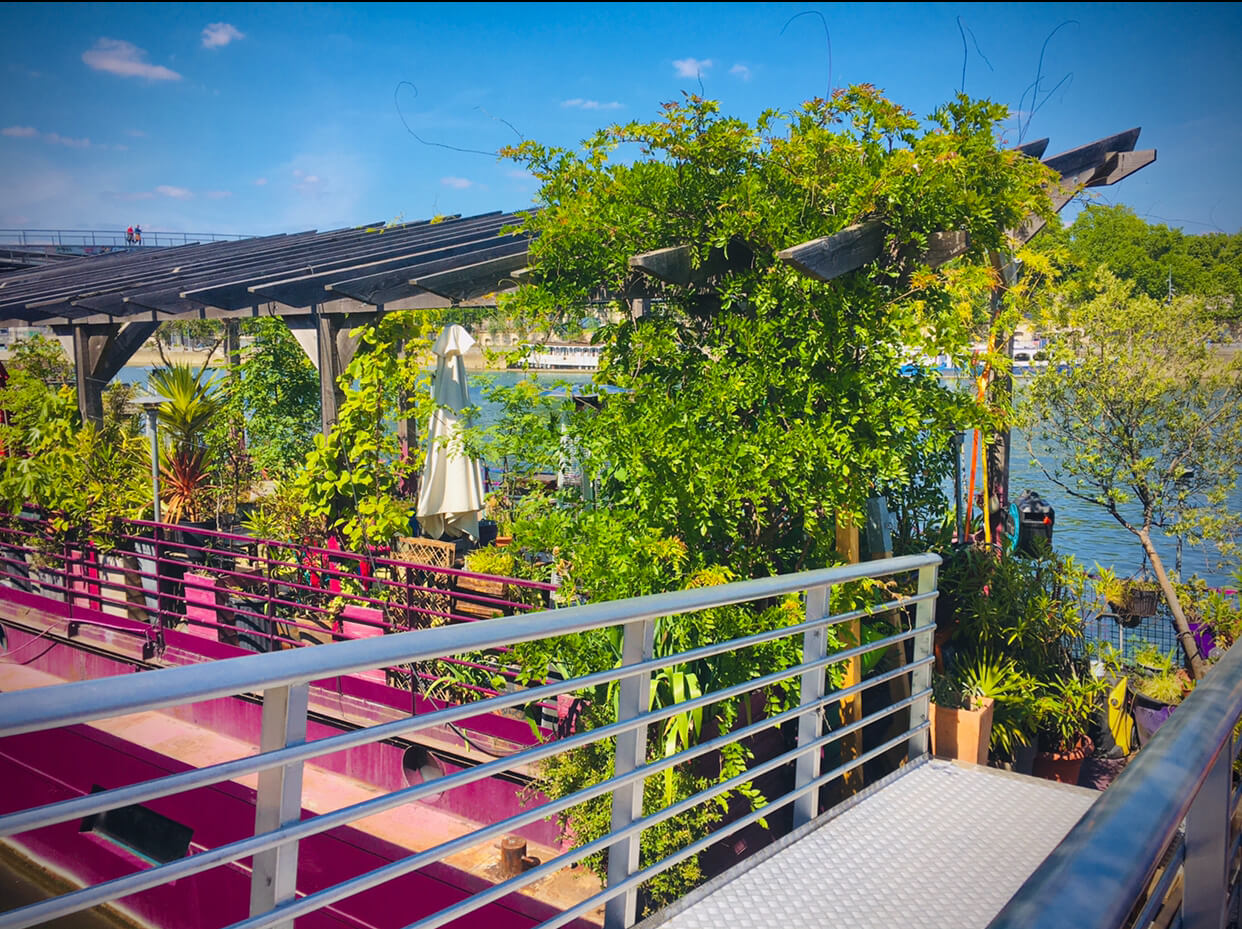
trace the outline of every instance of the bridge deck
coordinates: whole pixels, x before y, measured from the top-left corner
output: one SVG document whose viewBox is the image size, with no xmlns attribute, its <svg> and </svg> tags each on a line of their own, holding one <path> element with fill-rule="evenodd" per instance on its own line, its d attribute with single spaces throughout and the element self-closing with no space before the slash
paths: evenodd
<svg viewBox="0 0 1242 929">
<path fill-rule="evenodd" d="M 640 929 L 714 929 L 721 926 L 801 926 L 891 929 L 898 927 L 964 929 L 985 927 L 1100 795 L 1092 791 L 987 768 L 932 759 L 901 770 L 713 880 L 688 897 L 642 923 Z"/>
</svg>

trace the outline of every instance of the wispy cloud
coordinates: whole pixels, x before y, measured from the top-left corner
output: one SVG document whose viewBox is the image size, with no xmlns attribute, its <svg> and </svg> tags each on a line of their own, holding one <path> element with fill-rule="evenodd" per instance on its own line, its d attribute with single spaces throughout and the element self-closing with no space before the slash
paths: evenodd
<svg viewBox="0 0 1242 929">
<path fill-rule="evenodd" d="M 93 47 L 82 54 L 82 61 L 93 69 L 127 77 L 138 77 L 150 80 L 172 81 L 181 80 L 180 74 L 166 67 L 152 64 L 147 61 L 147 52 L 126 41 L 107 38 L 99 38 Z"/>
<path fill-rule="evenodd" d="M 263 186 L 268 183 L 268 179 L 265 177 L 261 177 L 254 180 L 254 186 Z"/>
<path fill-rule="evenodd" d="M 105 197 L 125 202 L 133 202 L 150 200 L 154 199 L 155 195 L 152 191 L 139 191 L 135 192 L 127 192 L 105 193 Z"/>
<path fill-rule="evenodd" d="M 202 31 L 202 46 L 209 49 L 223 47 L 234 41 L 243 39 L 246 35 L 229 23 L 213 23 L 206 26 Z"/>
<path fill-rule="evenodd" d="M 617 101 L 607 102 L 603 102 L 595 100 L 578 98 L 574 98 L 562 101 L 561 106 L 565 108 L 577 108 L 585 110 L 614 110 L 623 108 L 623 104 Z"/>
<path fill-rule="evenodd" d="M 451 176 L 441 178 L 441 184 L 454 189 L 466 189 L 476 185 L 474 182 L 466 178 Z"/>
<path fill-rule="evenodd" d="M 155 193 L 169 198 L 183 200 L 192 198 L 194 195 L 189 189 L 181 187 L 168 185 L 160 185 L 155 188 Z"/>
<path fill-rule="evenodd" d="M 136 138 L 143 138 L 147 137 L 147 133 L 141 130 L 135 129 L 126 130 L 126 135 Z"/>
<path fill-rule="evenodd" d="M 534 175 L 528 170 L 517 168 L 510 169 L 505 172 L 508 177 L 515 179 L 528 181 L 535 180 Z"/>
<path fill-rule="evenodd" d="M 224 190 L 206 191 L 204 195 L 207 199 L 218 200 L 229 198 L 233 196 L 231 191 Z"/>
<path fill-rule="evenodd" d="M 752 74 L 751 69 L 747 66 L 738 62 L 731 68 L 729 73 L 738 77 L 744 81 L 750 81 Z"/>
<path fill-rule="evenodd" d="M 672 61 L 677 77 L 692 78 L 698 77 L 713 66 L 713 60 L 709 59 L 700 60 L 692 57 Z"/>
<path fill-rule="evenodd" d="M 117 150 L 125 150 L 125 146 L 113 146 L 92 144 L 89 138 L 67 137 L 55 132 L 42 132 L 31 126 L 13 126 L 0 129 L 0 134 L 9 137 L 35 139 L 49 144 L 60 145 L 72 148 L 113 148 Z"/>
</svg>

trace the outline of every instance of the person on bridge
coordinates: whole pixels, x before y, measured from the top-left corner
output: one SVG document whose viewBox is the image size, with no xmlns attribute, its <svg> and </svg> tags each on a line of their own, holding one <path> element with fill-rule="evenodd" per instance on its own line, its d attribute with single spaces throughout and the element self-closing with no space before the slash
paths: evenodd
<svg viewBox="0 0 1242 929">
<path fill-rule="evenodd" d="M 134 244 L 134 228 L 132 225 L 126 229 L 126 243 L 130 245 Z"/>
<path fill-rule="evenodd" d="M 142 234 L 140 225 L 135 225 L 134 230 L 134 244 L 141 245 L 141 236 Z"/>
</svg>

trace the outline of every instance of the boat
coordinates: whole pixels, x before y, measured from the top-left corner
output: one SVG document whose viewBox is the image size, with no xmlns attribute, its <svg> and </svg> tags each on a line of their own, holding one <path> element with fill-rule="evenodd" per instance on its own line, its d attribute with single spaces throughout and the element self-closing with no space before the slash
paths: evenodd
<svg viewBox="0 0 1242 929">
<path fill-rule="evenodd" d="M 530 346 L 529 362 L 532 367 L 539 369 L 584 370 L 596 370 L 605 346 L 580 343 L 562 342 L 546 342 Z"/>
</svg>

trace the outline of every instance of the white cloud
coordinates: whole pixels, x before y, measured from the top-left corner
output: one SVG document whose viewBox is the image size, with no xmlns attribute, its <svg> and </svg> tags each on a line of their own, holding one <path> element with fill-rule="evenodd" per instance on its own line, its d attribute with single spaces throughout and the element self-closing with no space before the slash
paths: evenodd
<svg viewBox="0 0 1242 929">
<path fill-rule="evenodd" d="M 242 39 L 246 36 L 233 25 L 228 23 L 211 23 L 202 30 L 202 44 L 204 48 L 216 48 L 225 46 L 233 41 Z"/>
<path fill-rule="evenodd" d="M 673 63 L 677 77 L 696 78 L 713 66 L 713 61 L 709 59 L 701 60 L 691 57 L 683 59 L 674 60 Z"/>
<path fill-rule="evenodd" d="M 751 78 L 751 69 L 743 64 L 739 63 L 732 66 L 729 73 L 738 77 L 744 81 L 749 81 Z"/>
<path fill-rule="evenodd" d="M 268 183 L 268 179 L 265 177 L 259 177 L 253 182 L 255 186 L 263 186 Z"/>
<path fill-rule="evenodd" d="M 209 199 L 218 200 L 228 198 L 232 196 L 232 191 L 216 190 L 218 191 L 208 191 L 203 195 Z"/>
<path fill-rule="evenodd" d="M 129 42 L 107 38 L 101 38 L 96 41 L 95 46 L 82 54 L 82 60 L 93 69 L 123 76 L 145 78 L 149 80 L 181 80 L 180 74 L 165 67 L 151 64 L 146 61 L 147 53 Z"/>
<path fill-rule="evenodd" d="M 64 137 L 54 132 L 42 135 L 43 140 L 49 143 L 63 145 L 74 148 L 88 148 L 92 146 L 88 138 L 76 138 Z"/>
<path fill-rule="evenodd" d="M 514 179 L 528 181 L 535 180 L 534 174 L 527 170 L 514 168 L 516 169 L 510 169 L 505 172 L 507 176 Z"/>
<path fill-rule="evenodd" d="M 136 138 L 143 138 L 147 137 L 147 133 L 141 130 L 134 129 L 125 130 L 127 135 Z"/>
<path fill-rule="evenodd" d="M 577 108 L 587 110 L 614 110 L 623 108 L 623 104 L 617 101 L 607 102 L 602 102 L 590 99 L 574 98 L 562 102 L 561 106 L 565 108 Z"/>
<path fill-rule="evenodd" d="M 166 185 L 160 185 L 155 188 L 155 192 L 163 196 L 175 199 L 189 199 L 193 197 L 193 193 L 188 189 L 181 187 Z"/>
<path fill-rule="evenodd" d="M 449 176 L 441 178 L 441 184 L 448 187 L 456 189 L 466 189 L 474 186 L 474 182 L 468 179 L 454 176 Z"/>
<path fill-rule="evenodd" d="M 66 137 L 54 132 L 47 133 L 41 132 L 33 127 L 25 126 L 12 126 L 0 130 L 0 134 L 10 137 L 19 138 L 34 138 L 49 144 L 61 145 L 72 148 L 107 148 L 110 146 L 93 146 L 89 138 L 82 138 Z"/>
</svg>

